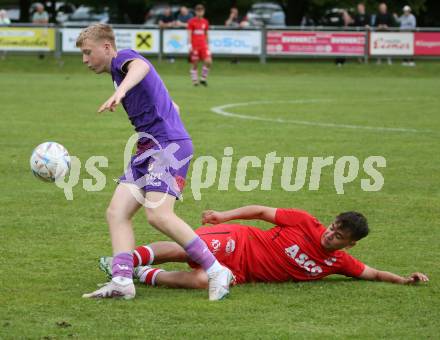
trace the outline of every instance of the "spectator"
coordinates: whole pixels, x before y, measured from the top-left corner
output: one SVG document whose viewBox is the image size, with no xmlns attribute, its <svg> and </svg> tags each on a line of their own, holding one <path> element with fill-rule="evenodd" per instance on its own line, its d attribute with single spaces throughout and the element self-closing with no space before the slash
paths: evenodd
<svg viewBox="0 0 440 340">
<path fill-rule="evenodd" d="M 234 27 L 241 28 L 249 26 L 249 25 L 248 21 L 244 18 L 240 17 L 239 14 L 238 8 L 234 7 L 233 6 L 230 10 L 230 14 L 228 18 L 225 22 L 225 26 L 230 27 Z"/>
<path fill-rule="evenodd" d="M 32 23 L 35 24 L 44 25 L 48 24 L 49 20 L 49 16 L 47 12 L 46 12 L 43 4 L 39 3 L 37 3 L 36 6 L 36 10 L 33 15 L 32 18 Z"/>
<path fill-rule="evenodd" d="M 170 6 L 166 6 L 164 10 L 164 14 L 162 14 L 159 18 L 159 24 L 160 28 L 168 28 L 175 27 L 175 19 L 172 13 L 171 7 Z"/>
<path fill-rule="evenodd" d="M 406 5 L 403 9 L 403 15 L 399 17 L 395 14 L 394 17 L 396 21 L 400 24 L 400 29 L 403 30 L 413 30 L 415 29 L 417 24 L 415 16 L 411 13 L 411 9 L 410 6 Z"/>
<path fill-rule="evenodd" d="M 374 22 L 374 26 L 379 30 L 387 30 L 391 27 L 395 26 L 395 22 L 393 16 L 389 13 L 388 12 L 387 6 L 384 2 L 379 5 L 379 11 L 376 15 Z"/>
<path fill-rule="evenodd" d="M 6 11 L 2 9 L 0 11 L 0 26 L 5 25 L 9 25 L 11 22 Z M 7 52 L 8 51 L 4 50 L 0 53 L 0 59 L 3 60 L 6 58 L 6 54 Z"/>
<path fill-rule="evenodd" d="M 1 11 L 0 9 L 0 25 L 9 25 L 11 22 L 6 11 L 2 9 Z"/>
<path fill-rule="evenodd" d="M 417 24 L 415 16 L 411 13 L 411 9 L 410 6 L 406 5 L 403 9 L 403 15 L 399 17 L 395 14 L 394 17 L 396 21 L 400 24 L 400 28 L 403 32 L 405 30 L 408 31 L 415 30 Z M 410 58 L 408 59 L 403 59 L 402 65 L 405 66 L 415 66 L 415 64 L 414 59 Z"/>
<path fill-rule="evenodd" d="M 351 25 L 353 24 L 353 20 L 350 15 L 346 10 L 343 10 L 342 13 L 342 19 L 343 27 L 346 28 Z"/>
<path fill-rule="evenodd" d="M 370 15 L 366 13 L 366 8 L 364 3 L 359 3 L 357 6 L 357 11 L 354 17 L 352 24 L 357 27 L 364 27 L 368 28 L 369 27 L 371 23 L 371 19 Z"/>
<path fill-rule="evenodd" d="M 177 17 L 176 24 L 177 27 L 187 27 L 187 24 L 189 20 L 193 17 L 193 14 L 189 12 L 188 8 L 186 6 L 182 6 Z"/>
<path fill-rule="evenodd" d="M 228 18 L 225 22 L 225 26 L 229 27 L 242 28 L 249 26 L 249 22 L 246 19 L 239 16 L 239 12 L 237 7 L 231 7 L 230 12 L 230 14 Z M 232 65 L 233 64 L 237 64 L 239 61 L 237 57 L 233 57 L 231 60 Z"/>
<path fill-rule="evenodd" d="M 172 12 L 172 10 L 170 6 L 166 6 L 164 10 L 164 12 L 159 18 L 159 19 L 158 23 L 160 28 L 171 28 L 176 27 L 176 22 Z M 176 62 L 174 56 L 168 54 L 167 58 L 168 62 L 172 63 Z"/>
<path fill-rule="evenodd" d="M 361 2 L 362 3 L 358 3 L 355 15 L 351 17 L 346 10 L 344 13 L 344 21 L 346 26 L 348 25 L 367 29 L 370 27 L 371 21 L 371 17 L 370 15 L 366 13 L 366 9 L 365 4 Z M 358 62 L 360 63 L 364 62 L 363 58 L 358 58 Z"/>
<path fill-rule="evenodd" d="M 352 22 L 353 21 L 352 19 L 346 10 L 345 10 L 341 12 L 342 18 L 342 20 L 343 28 L 347 28 Z M 346 60 L 346 58 L 344 57 L 340 57 L 335 59 L 335 64 L 339 67 L 343 66 L 345 64 Z"/>
<path fill-rule="evenodd" d="M 391 27 L 395 26 L 395 22 L 393 16 L 389 13 L 388 12 L 387 6 L 384 2 L 379 5 L 379 11 L 376 15 L 374 21 L 374 25 L 377 29 L 379 31 L 385 31 L 389 29 Z M 390 65 L 392 65 L 392 61 L 391 56 L 387 58 L 389 66 Z M 381 58 L 377 58 L 377 64 L 381 64 Z"/>
<path fill-rule="evenodd" d="M 307 13 L 302 17 L 300 25 L 302 27 L 300 28 L 311 27 L 316 26 L 316 24 L 314 20 L 309 13 Z"/>
</svg>

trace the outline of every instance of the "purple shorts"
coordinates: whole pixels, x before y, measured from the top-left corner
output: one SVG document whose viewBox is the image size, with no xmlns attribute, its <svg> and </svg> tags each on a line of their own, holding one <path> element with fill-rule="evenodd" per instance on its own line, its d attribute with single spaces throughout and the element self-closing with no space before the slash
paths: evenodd
<svg viewBox="0 0 440 340">
<path fill-rule="evenodd" d="M 169 194 L 179 199 L 185 185 L 186 177 L 189 167 L 191 158 L 193 157 L 193 145 L 190 139 L 162 142 L 159 144 L 154 143 L 146 144 L 138 144 L 138 149 L 136 154 L 132 157 L 124 175 L 119 178 L 119 183 L 131 183 L 135 185 L 146 192 L 161 192 Z"/>
</svg>

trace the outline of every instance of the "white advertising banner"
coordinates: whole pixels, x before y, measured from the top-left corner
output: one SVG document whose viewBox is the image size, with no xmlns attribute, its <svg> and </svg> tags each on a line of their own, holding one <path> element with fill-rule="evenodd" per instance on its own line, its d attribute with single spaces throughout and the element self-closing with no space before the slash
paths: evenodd
<svg viewBox="0 0 440 340">
<path fill-rule="evenodd" d="M 163 52 L 167 54 L 188 54 L 188 37 L 186 29 L 177 29 L 175 30 L 163 30 Z"/>
<path fill-rule="evenodd" d="M 414 34 L 410 32 L 372 32 L 370 36 L 370 55 L 387 56 L 409 56 L 414 54 Z"/>
<path fill-rule="evenodd" d="M 133 49 L 143 54 L 154 53 L 159 53 L 159 29 L 114 29 L 116 41 L 116 45 L 118 49 Z M 75 46 L 76 40 L 81 30 L 80 28 L 65 28 L 61 30 L 62 34 L 62 52 L 79 52 L 79 49 Z"/>
<path fill-rule="evenodd" d="M 252 55 L 259 55 L 261 52 L 261 31 L 235 30 L 217 30 L 215 31 L 210 31 L 209 34 L 210 47 L 213 54 L 229 54 Z"/>
<path fill-rule="evenodd" d="M 208 32 L 209 38 L 209 46 L 212 54 L 252 55 L 259 55 L 261 52 L 261 31 L 233 30 L 212 30 Z M 188 36 L 186 30 L 164 30 L 163 35 L 163 52 L 169 54 L 188 54 Z"/>
</svg>

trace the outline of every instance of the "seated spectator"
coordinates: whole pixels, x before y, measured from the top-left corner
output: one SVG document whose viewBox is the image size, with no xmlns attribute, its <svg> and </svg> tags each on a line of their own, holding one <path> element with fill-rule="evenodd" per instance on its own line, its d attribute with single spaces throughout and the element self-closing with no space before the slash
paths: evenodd
<svg viewBox="0 0 440 340">
<path fill-rule="evenodd" d="M 159 17 L 159 21 L 158 21 L 160 28 L 168 28 L 175 27 L 175 19 L 172 13 L 171 7 L 170 6 L 166 6 L 168 7 L 165 7 L 164 14 Z"/>
<path fill-rule="evenodd" d="M 11 24 L 11 22 L 6 11 L 2 9 L 1 11 L 0 9 L 0 25 L 7 25 Z"/>
<path fill-rule="evenodd" d="M 182 6 L 180 9 L 180 11 L 177 17 L 176 24 L 177 27 L 187 27 L 187 24 L 189 20 L 193 17 L 193 14 L 189 12 L 188 8 L 186 6 Z"/>
<path fill-rule="evenodd" d="M 36 6 L 36 10 L 33 15 L 32 18 L 32 23 L 35 24 L 44 25 L 48 24 L 49 20 L 49 16 L 47 12 L 46 12 L 43 4 L 39 3 L 37 3 Z"/>
<path fill-rule="evenodd" d="M 249 25 L 248 21 L 244 18 L 240 17 L 239 14 L 238 8 L 234 7 L 233 6 L 230 10 L 230 14 L 228 18 L 225 22 L 225 26 L 230 27 L 239 27 L 241 28 L 249 26 Z"/>
</svg>

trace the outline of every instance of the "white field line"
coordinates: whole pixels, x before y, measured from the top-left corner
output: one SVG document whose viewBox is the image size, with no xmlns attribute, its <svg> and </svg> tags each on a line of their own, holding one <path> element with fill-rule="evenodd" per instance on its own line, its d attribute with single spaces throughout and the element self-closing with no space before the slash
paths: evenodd
<svg viewBox="0 0 440 340">
<path fill-rule="evenodd" d="M 260 105 L 279 104 L 283 103 L 296 104 L 335 102 L 335 100 L 317 99 L 312 99 L 308 100 L 296 100 L 274 101 L 256 101 L 227 104 L 210 108 L 211 111 L 222 116 L 250 120 L 270 122 L 311 126 L 354 129 L 360 129 L 376 131 L 399 132 L 408 132 L 415 133 L 434 132 L 429 130 L 421 130 L 410 128 L 393 128 L 346 124 L 326 123 L 301 120 L 289 120 L 281 118 L 271 118 L 248 115 L 244 115 L 231 112 L 228 110 L 236 107 Z M 383 99 L 379 101 L 396 101 L 393 99 Z"/>
</svg>

